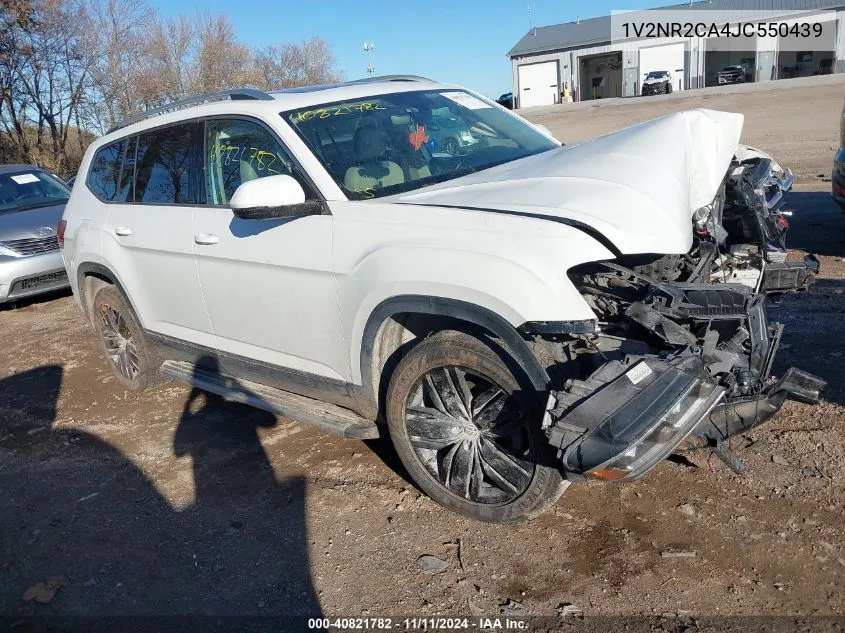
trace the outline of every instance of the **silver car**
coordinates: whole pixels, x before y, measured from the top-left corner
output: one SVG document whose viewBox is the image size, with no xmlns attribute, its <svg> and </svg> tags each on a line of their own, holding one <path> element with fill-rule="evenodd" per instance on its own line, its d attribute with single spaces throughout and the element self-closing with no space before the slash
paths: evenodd
<svg viewBox="0 0 845 633">
<path fill-rule="evenodd" d="M 68 280 L 61 254 L 57 228 L 71 190 L 57 177 L 43 170 L 28 165 L 2 165 L 0 169 L 0 304 L 33 295 L 67 287 Z"/>
</svg>

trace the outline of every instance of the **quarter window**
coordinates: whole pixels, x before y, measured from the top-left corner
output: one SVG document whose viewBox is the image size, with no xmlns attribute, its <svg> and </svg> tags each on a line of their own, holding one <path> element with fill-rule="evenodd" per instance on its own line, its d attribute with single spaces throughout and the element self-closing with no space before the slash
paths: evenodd
<svg viewBox="0 0 845 633">
<path fill-rule="evenodd" d="M 288 175 L 298 179 L 306 193 L 306 199 L 315 199 L 314 193 L 297 171 L 291 158 L 278 140 L 262 126 L 254 122 L 243 120 L 208 120 L 206 124 L 205 152 L 206 174 L 209 203 L 216 205 L 227 205 L 240 184 L 255 179 L 275 175 Z"/>
<path fill-rule="evenodd" d="M 121 140 L 106 146 L 97 151 L 92 161 L 87 182 L 89 188 L 95 196 L 104 201 L 114 201 L 118 190 L 118 183 L 120 176 L 122 158 L 125 142 Z"/>
<path fill-rule="evenodd" d="M 196 135 L 200 125 L 191 123 L 154 130 L 139 136 L 135 161 L 135 179 L 134 202 L 146 204 L 201 204 L 205 202 L 204 188 L 202 182 L 202 170 L 197 149 L 198 145 Z"/>
</svg>

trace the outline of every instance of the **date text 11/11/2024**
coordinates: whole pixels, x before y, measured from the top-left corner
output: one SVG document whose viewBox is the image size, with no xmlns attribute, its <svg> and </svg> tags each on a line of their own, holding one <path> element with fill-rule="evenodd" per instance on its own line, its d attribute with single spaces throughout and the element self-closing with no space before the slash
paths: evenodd
<svg viewBox="0 0 845 633">
<path fill-rule="evenodd" d="M 427 617 L 387 618 L 371 617 L 334 618 L 308 618 L 308 630 L 324 630 L 329 629 L 375 631 L 397 630 L 410 631 L 467 630 L 501 631 L 512 630 L 527 630 L 531 627 L 528 619 L 508 616 L 494 616 L 486 617 L 481 616 L 472 618 L 464 617 Z"/>
</svg>

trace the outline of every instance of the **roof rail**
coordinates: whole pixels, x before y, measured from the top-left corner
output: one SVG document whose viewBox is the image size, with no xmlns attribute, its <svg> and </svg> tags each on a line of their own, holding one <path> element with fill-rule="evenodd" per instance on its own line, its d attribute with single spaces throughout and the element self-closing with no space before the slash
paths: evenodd
<svg viewBox="0 0 845 633">
<path fill-rule="evenodd" d="M 384 75 L 382 76 L 367 77 L 346 82 L 352 84 L 378 82 L 431 82 L 432 80 L 426 77 L 414 75 Z"/>
<path fill-rule="evenodd" d="M 125 119 L 110 128 L 107 134 L 141 121 L 189 106 L 207 102 L 229 99 L 234 100 L 274 100 L 271 95 L 263 91 L 249 88 L 239 88 L 201 94 L 172 102 L 159 107 L 149 109 L 137 115 Z"/>
</svg>

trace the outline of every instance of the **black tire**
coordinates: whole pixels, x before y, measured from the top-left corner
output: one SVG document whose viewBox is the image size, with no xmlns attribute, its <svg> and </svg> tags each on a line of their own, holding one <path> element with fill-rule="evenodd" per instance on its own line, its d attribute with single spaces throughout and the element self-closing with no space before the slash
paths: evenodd
<svg viewBox="0 0 845 633">
<path fill-rule="evenodd" d="M 457 156 L 459 151 L 459 147 L 456 139 L 450 137 L 445 140 L 443 146 L 443 151 L 451 156 Z"/>
<path fill-rule="evenodd" d="M 486 522 L 506 523 L 527 520 L 540 515 L 557 500 L 569 484 L 563 478 L 541 428 L 542 408 L 539 397 L 523 377 L 517 377 L 494 349 L 477 338 L 460 332 L 444 331 L 430 337 L 412 349 L 400 362 L 391 378 L 386 397 L 385 408 L 391 439 L 402 462 L 415 482 L 434 500 L 453 511 Z"/>
<path fill-rule="evenodd" d="M 158 372 L 163 360 L 158 349 L 145 334 L 128 302 L 116 286 L 105 286 L 96 293 L 92 307 L 92 319 L 108 363 L 119 382 L 128 390 L 141 392 L 169 382 Z"/>
<path fill-rule="evenodd" d="M 667 94 L 671 94 L 673 90 L 673 88 L 671 84 L 666 84 L 666 92 Z"/>
</svg>

